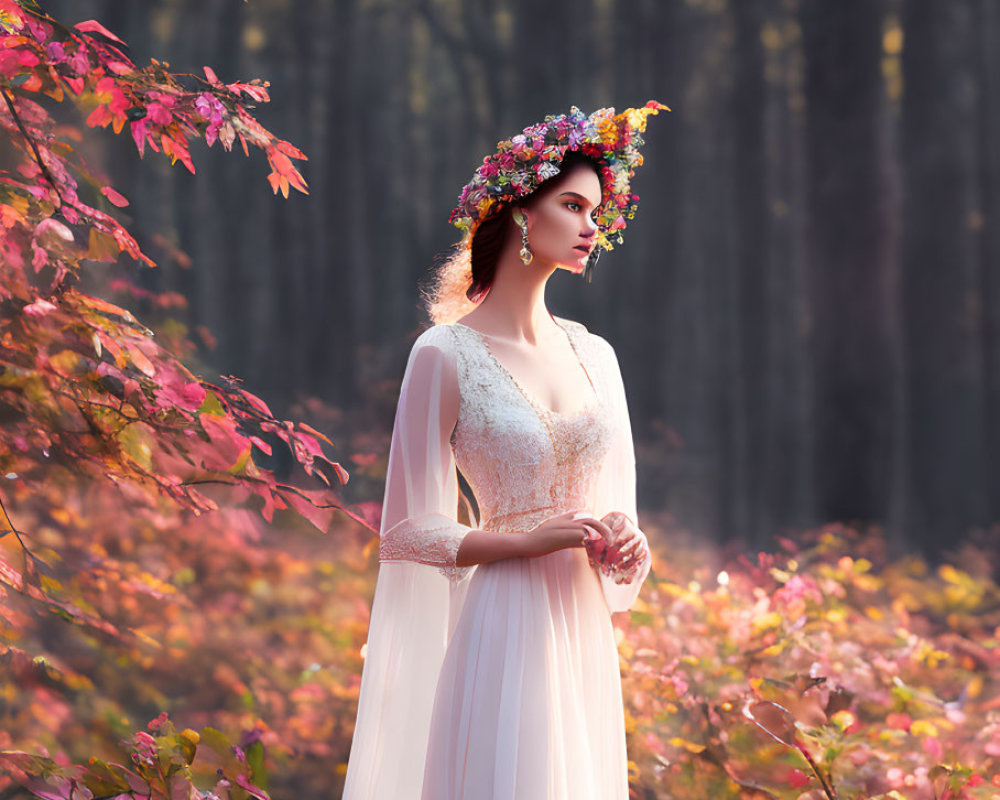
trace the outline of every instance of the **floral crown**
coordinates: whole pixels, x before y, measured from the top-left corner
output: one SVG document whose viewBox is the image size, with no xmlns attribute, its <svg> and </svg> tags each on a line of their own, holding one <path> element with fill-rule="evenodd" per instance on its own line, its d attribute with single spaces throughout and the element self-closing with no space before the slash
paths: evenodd
<svg viewBox="0 0 1000 800">
<path fill-rule="evenodd" d="M 598 227 L 597 246 L 609 251 L 622 241 L 621 231 L 637 211 L 639 197 L 630 193 L 630 181 L 636 167 L 644 162 L 638 148 L 644 143 L 640 134 L 645 130 L 647 117 L 670 108 L 656 101 L 649 101 L 641 108 L 630 108 L 616 115 L 612 107 L 600 109 L 587 116 L 574 105 L 568 114 L 546 116 L 544 121 L 525 128 L 522 133 L 498 143 L 496 152 L 485 158 L 472 179 L 463 189 L 448 220 L 468 234 L 483 220 L 505 206 L 532 193 L 545 181 L 560 173 L 559 164 L 568 151 L 577 151 L 595 160 L 601 166 L 602 202 L 594 214 Z"/>
</svg>

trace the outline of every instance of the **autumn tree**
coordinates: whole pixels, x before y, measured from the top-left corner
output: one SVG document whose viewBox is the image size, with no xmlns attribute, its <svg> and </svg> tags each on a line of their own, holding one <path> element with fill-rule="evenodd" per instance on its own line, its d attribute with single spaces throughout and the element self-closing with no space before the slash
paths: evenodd
<svg viewBox="0 0 1000 800">
<path fill-rule="evenodd" d="M 81 289 L 85 273 L 126 256 L 143 269 L 157 266 L 114 213 L 130 204 L 79 151 L 80 128 L 57 120 L 57 105 L 74 106 L 89 126 L 131 136 L 141 158 L 149 149 L 194 173 L 192 141 L 265 152 L 273 192 L 308 191 L 294 162 L 305 154 L 259 125 L 251 110 L 269 99 L 266 81 L 223 83 L 209 66 L 203 76 L 174 74 L 165 61 L 136 66 L 121 39 L 94 20 L 66 26 L 31 0 L 0 0 L 0 262 L 0 494 L 11 511 L 0 516 L 0 651 L 15 700 L 6 713 L 29 720 L 38 708 L 57 708 L 93 685 L 94 676 L 78 671 L 64 653 L 68 646 L 106 654 L 139 668 L 158 658 L 168 670 L 177 663 L 161 655 L 171 636 L 159 623 L 198 608 L 197 591 L 181 591 L 213 553 L 227 550 L 230 566 L 253 561 L 246 544 L 261 531 L 241 507 L 272 521 L 276 510 L 291 509 L 325 532 L 335 508 L 365 522 L 339 501 L 332 488 L 347 481 L 347 472 L 323 453 L 324 435 L 306 424 L 276 418 L 266 403 L 229 376 L 213 382 L 195 374 L 126 308 Z M 130 746 L 134 769 L 105 767 L 44 782 L 45 758 L 7 751 L 5 770 L 61 796 L 81 781 L 96 793 L 150 792 L 190 778 L 199 733 L 175 731 L 160 717 L 154 734 L 136 733 Z M 261 765 L 253 770 L 253 746 L 260 732 L 232 753 L 221 733 L 212 740 L 226 766 L 214 789 L 259 796 Z M 283 482 L 253 459 L 283 445 L 317 489 Z M 139 704 L 155 712 L 163 703 L 138 680 Z M 43 723 L 27 740 L 42 743 L 64 723 Z"/>
</svg>

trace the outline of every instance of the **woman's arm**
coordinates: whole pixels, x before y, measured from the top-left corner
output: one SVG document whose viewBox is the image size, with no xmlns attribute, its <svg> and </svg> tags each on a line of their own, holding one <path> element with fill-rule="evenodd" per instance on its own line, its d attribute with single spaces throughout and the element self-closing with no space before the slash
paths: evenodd
<svg viewBox="0 0 1000 800">
<path fill-rule="evenodd" d="M 590 531 L 596 529 L 601 540 L 612 537 L 613 533 L 605 523 L 590 516 L 582 516 L 579 512 L 569 511 L 546 520 L 529 532 L 495 532 L 472 529 L 463 539 L 456 560 L 458 566 L 488 562 L 513 557 L 536 557 L 569 547 L 585 547 L 592 537 Z"/>
<path fill-rule="evenodd" d="M 473 529 L 457 521 L 458 497 L 457 471 L 449 439 L 458 415 L 459 401 L 457 372 L 452 334 L 447 326 L 435 326 L 421 333 L 411 350 L 401 388 L 392 435 L 383 506 L 379 554 L 380 562 L 408 561 L 435 566 L 451 580 L 462 580 L 470 571 L 455 562 L 463 538 Z"/>
<path fill-rule="evenodd" d="M 470 531 L 463 539 L 456 558 L 456 566 L 469 566 L 474 564 L 485 563 L 512 557 L 522 557 L 528 554 L 525 539 L 526 534 L 522 532 L 494 532 L 475 529 Z"/>
<path fill-rule="evenodd" d="M 651 567 L 651 558 L 646 537 L 637 524 L 635 455 L 625 390 L 617 357 L 611 345 L 601 337 L 592 334 L 594 343 L 600 350 L 600 375 L 607 397 L 609 412 L 614 429 L 612 444 L 600 471 L 595 489 L 594 509 L 605 521 L 612 522 L 625 518 L 625 528 L 633 532 L 629 539 L 637 538 L 637 563 L 630 564 L 628 580 L 618 584 L 613 573 L 600 572 L 602 587 L 610 612 L 627 611 L 635 601 Z M 617 534 L 611 539 L 617 542 Z"/>
</svg>

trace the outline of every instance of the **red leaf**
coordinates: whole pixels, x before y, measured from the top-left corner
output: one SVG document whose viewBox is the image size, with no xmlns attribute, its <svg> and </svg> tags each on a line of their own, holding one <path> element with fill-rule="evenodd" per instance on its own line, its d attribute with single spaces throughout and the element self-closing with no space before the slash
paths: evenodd
<svg viewBox="0 0 1000 800">
<path fill-rule="evenodd" d="M 129 201 L 122 195 L 110 186 L 105 186 L 101 188 L 101 193 L 111 202 L 118 207 L 125 207 L 129 205 Z"/>
<path fill-rule="evenodd" d="M 230 418 L 206 413 L 200 413 L 199 418 L 203 428 L 210 438 L 212 443 L 212 448 L 206 455 L 205 462 L 208 467 L 213 469 L 228 470 L 243 460 L 251 445 L 250 440 L 244 436 L 238 431 L 236 421 Z"/>
<path fill-rule="evenodd" d="M 273 414 L 265 402 L 258 397 L 242 389 L 239 389 L 240 392 L 252 407 L 269 417 L 273 417 Z"/>
<path fill-rule="evenodd" d="M 239 83 L 234 83 L 226 85 L 228 89 L 238 96 L 243 92 L 258 102 L 269 102 L 269 96 L 267 90 L 262 86 L 253 84 Z"/>
<path fill-rule="evenodd" d="M 132 74 L 135 70 L 134 64 L 120 61 L 111 61 L 107 63 L 108 69 L 116 75 L 125 75 Z"/>
<path fill-rule="evenodd" d="M 249 436 L 250 440 L 263 452 L 268 456 L 272 455 L 272 448 L 270 444 L 256 436 Z"/>
<path fill-rule="evenodd" d="M 261 511 L 262 516 L 269 522 L 273 522 L 273 514 L 275 509 L 286 509 L 287 505 L 279 494 L 269 486 L 261 486 L 255 489 L 255 493 L 263 499 L 264 505 Z"/>
<path fill-rule="evenodd" d="M 795 788 L 803 788 L 810 784 L 810 777 L 798 769 L 793 769 L 789 774 L 787 781 L 789 785 Z"/>
<path fill-rule="evenodd" d="M 343 511 L 357 521 L 377 534 L 380 528 L 381 518 L 382 504 L 374 501 L 365 501 L 360 503 L 344 507 Z"/>
<path fill-rule="evenodd" d="M 292 508 L 311 523 L 321 532 L 325 533 L 330 526 L 333 510 L 328 508 L 319 508 L 307 499 L 292 491 L 281 494 Z M 305 492 L 311 499 L 322 505 L 328 505 L 333 499 L 329 493 L 317 492 Z"/>
<path fill-rule="evenodd" d="M 160 386 L 154 389 L 154 396 L 157 407 L 161 409 L 167 409 L 177 407 L 190 411 L 197 411 L 203 403 L 206 396 L 204 388 L 197 381 L 184 383 L 183 380 L 169 374 Z"/>
<path fill-rule="evenodd" d="M 145 123 L 142 119 L 130 123 L 130 129 L 141 159 L 143 157 L 146 138 L 147 135 Z"/>
<path fill-rule="evenodd" d="M 95 20 L 89 20 L 78 23 L 73 27 L 83 32 L 96 32 L 109 39 L 125 45 L 126 43 L 108 30 L 102 25 Z"/>
<path fill-rule="evenodd" d="M 30 777 L 25 788 L 34 796 L 43 800 L 69 800 L 73 793 L 73 783 L 67 779 L 53 774 L 47 781 L 37 776 Z"/>
<path fill-rule="evenodd" d="M 331 440 L 326 436 L 305 423 L 299 422 L 298 427 L 307 433 L 319 438 L 328 443 L 331 447 L 335 446 Z"/>
<path fill-rule="evenodd" d="M 796 746 L 797 732 L 794 717 L 787 709 L 776 703 L 769 701 L 759 701 L 751 704 L 744 710 L 744 714 L 762 729 L 783 744 L 790 746 Z"/>
<path fill-rule="evenodd" d="M 204 66 L 203 69 L 208 80 L 212 85 L 218 86 L 222 85 L 213 69 L 208 66 Z"/>
</svg>

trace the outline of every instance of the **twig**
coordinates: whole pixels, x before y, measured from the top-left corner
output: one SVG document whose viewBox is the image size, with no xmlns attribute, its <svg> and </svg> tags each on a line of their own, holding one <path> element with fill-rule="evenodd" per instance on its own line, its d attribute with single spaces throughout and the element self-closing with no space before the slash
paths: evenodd
<svg viewBox="0 0 1000 800">
<path fill-rule="evenodd" d="M 59 190 L 57 183 L 46 165 L 43 161 L 39 150 L 36 143 L 25 128 L 17 112 L 13 103 L 13 99 L 6 89 L 0 89 L 3 95 L 12 118 L 31 148 L 35 159 L 43 174 L 54 190 L 59 200 L 61 205 L 65 202 Z"/>
</svg>

